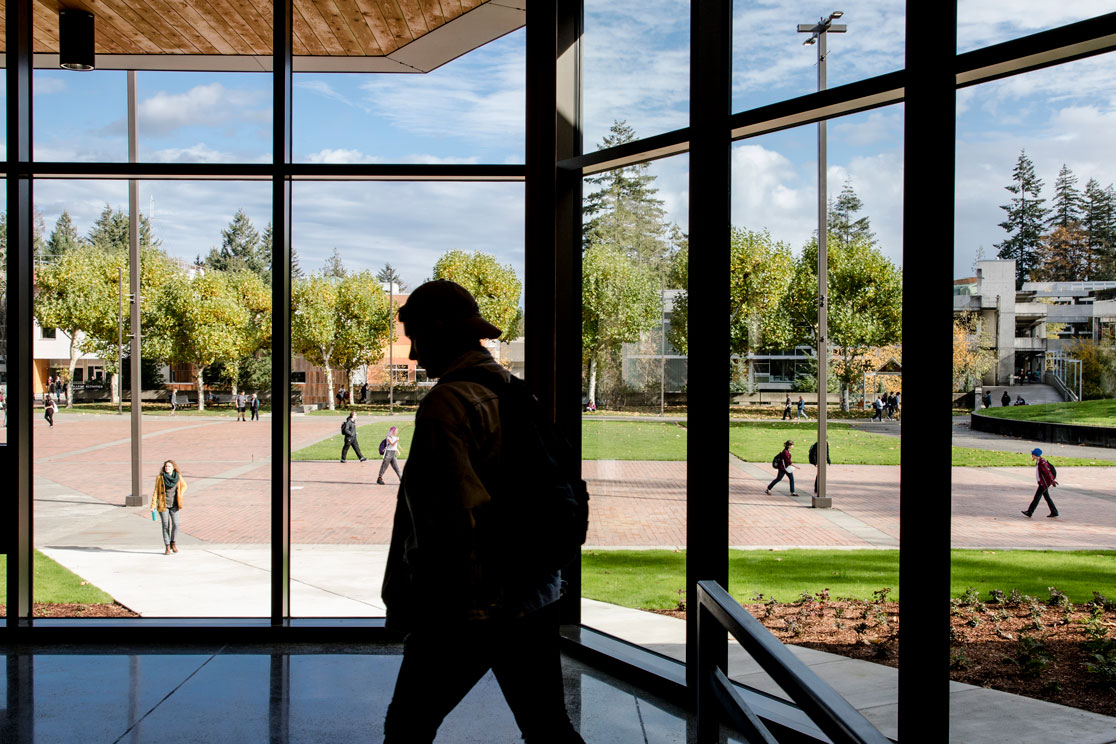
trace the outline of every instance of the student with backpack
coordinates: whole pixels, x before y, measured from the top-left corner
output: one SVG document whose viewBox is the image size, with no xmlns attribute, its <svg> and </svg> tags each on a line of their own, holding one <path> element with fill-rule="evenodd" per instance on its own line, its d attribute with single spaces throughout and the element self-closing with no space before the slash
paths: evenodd
<svg viewBox="0 0 1116 744">
<path fill-rule="evenodd" d="M 351 447 L 361 462 L 367 461 L 362 454 L 357 438 L 357 428 L 355 424 L 355 411 L 351 411 L 341 426 L 341 432 L 344 438 L 343 448 L 341 453 L 340 462 L 342 463 L 346 462 L 346 457 Z"/>
<path fill-rule="evenodd" d="M 1059 517 L 1059 513 L 1049 493 L 1049 487 L 1058 485 L 1056 480 L 1057 472 L 1053 465 L 1043 458 L 1041 449 L 1035 447 L 1031 454 L 1036 466 L 1036 476 L 1038 487 L 1028 509 L 1021 511 L 1026 517 L 1031 518 L 1040 500 L 1044 498 L 1050 510 L 1048 517 L 1053 518 Z"/>
<path fill-rule="evenodd" d="M 818 443 L 815 441 L 810 447 L 808 455 L 809 463 L 816 467 L 818 464 L 818 456 L 817 452 L 818 448 Z M 829 444 L 827 440 L 827 449 L 826 458 L 827 464 L 831 464 Z M 816 475 L 813 489 L 814 493 L 818 493 L 818 476 Z"/>
<path fill-rule="evenodd" d="M 495 362 L 479 340 L 499 338 L 501 331 L 481 317 L 475 299 L 460 284 L 438 279 L 416 288 L 398 314 L 411 343 L 411 357 L 438 382 L 418 406 L 408 462 L 400 485 L 382 593 L 388 629 L 406 633 L 402 662 L 384 725 L 385 744 L 433 742 L 442 721 L 491 668 L 526 742 L 585 744 L 571 723 L 565 705 L 560 654 L 559 609 L 561 567 L 577 557 L 588 524 L 584 482 L 573 479 L 574 457 L 523 382 Z"/>
<path fill-rule="evenodd" d="M 398 477 L 402 479 L 402 474 L 397 461 L 397 453 L 399 446 L 399 439 L 396 426 L 391 426 L 389 430 L 388 435 L 379 445 L 379 451 L 383 458 L 376 481 L 378 485 L 386 485 L 382 478 L 385 471 L 389 464 L 393 469 Z"/>
<path fill-rule="evenodd" d="M 772 466 L 778 470 L 778 475 L 766 488 L 765 493 L 770 494 L 773 487 L 785 476 L 788 478 L 790 489 L 790 494 L 793 498 L 798 496 L 795 490 L 793 473 L 795 469 L 792 463 L 791 454 L 791 449 L 794 444 L 792 440 L 787 440 L 784 444 L 784 449 L 773 458 Z"/>
</svg>

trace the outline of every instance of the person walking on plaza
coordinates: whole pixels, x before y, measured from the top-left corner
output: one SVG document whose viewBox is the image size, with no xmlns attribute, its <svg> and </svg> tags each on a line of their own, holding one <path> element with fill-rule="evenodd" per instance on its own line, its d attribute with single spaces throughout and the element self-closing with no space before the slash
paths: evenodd
<svg viewBox="0 0 1116 744">
<path fill-rule="evenodd" d="M 1028 508 L 1022 512 L 1028 519 L 1032 516 L 1041 499 L 1044 498 L 1050 510 L 1048 517 L 1058 517 L 1059 513 L 1049 493 L 1049 488 L 1058 485 L 1056 478 L 1056 470 L 1042 455 L 1042 449 L 1034 448 L 1031 454 L 1036 466 L 1037 489 Z"/>
<path fill-rule="evenodd" d="M 359 403 L 364 404 L 367 400 L 368 385 L 365 381 L 361 387 Z"/>
<path fill-rule="evenodd" d="M 874 414 L 871 421 L 882 421 L 882 402 L 880 396 L 876 396 L 878 397 L 873 401 L 873 406 Z"/>
<path fill-rule="evenodd" d="M 348 451 L 351 446 L 361 463 L 367 459 L 363 456 L 357 440 L 357 429 L 355 423 L 356 411 L 351 411 L 343 423 L 341 429 L 344 439 L 344 443 L 340 458 L 340 462 L 345 463 Z"/>
<path fill-rule="evenodd" d="M 237 421 L 248 421 L 245 417 L 245 413 L 247 405 L 247 398 L 244 392 L 240 391 L 235 398 L 235 403 L 237 410 Z"/>
<path fill-rule="evenodd" d="M 792 440 L 787 440 L 784 444 L 784 448 L 774 459 L 772 464 L 778 469 L 778 475 L 766 488 L 765 493 L 770 494 L 772 489 L 785 475 L 788 479 L 790 488 L 790 496 L 795 497 L 799 496 L 795 490 L 794 479 L 793 473 L 795 469 L 792 463 L 791 450 L 794 444 Z"/>
<path fill-rule="evenodd" d="M 783 413 L 782 420 L 790 420 L 792 417 L 792 402 L 788 392 L 786 396 L 785 400 Z"/>
<path fill-rule="evenodd" d="M 179 524 L 178 514 L 182 507 L 183 496 L 187 489 L 186 483 L 176 463 L 172 460 L 166 460 L 160 473 L 156 475 L 154 492 L 152 497 L 151 510 L 159 515 L 165 548 L 164 555 L 178 552 L 175 540 Z"/>
<path fill-rule="evenodd" d="M 1005 388 L 1001 397 L 1001 404 L 1003 407 L 1007 407 L 1011 405 L 1011 396 Z"/>
<path fill-rule="evenodd" d="M 384 725 L 385 744 L 427 744 L 435 739 L 440 724 L 490 668 L 493 672 L 525 741 L 555 744 L 584 744 L 565 708 L 559 641 L 560 573 L 546 569 L 529 571 L 493 558 L 507 542 L 521 541 L 529 523 L 517 509 L 496 521 L 489 505 L 503 494 L 514 493 L 518 483 L 507 483 L 507 456 L 519 434 L 505 432 L 500 390 L 513 383 L 509 375 L 478 341 L 498 338 L 502 332 L 481 317 L 475 299 L 463 287 L 445 279 L 418 286 L 398 312 L 411 343 L 410 357 L 440 382 L 426 394 L 417 412 L 410 454 L 399 490 L 382 592 L 387 610 L 386 627 L 406 633 L 401 667 Z"/>
<path fill-rule="evenodd" d="M 800 396 L 797 403 L 797 418 L 802 419 L 809 420 L 807 415 L 805 411 L 805 403 L 804 398 Z"/>
<path fill-rule="evenodd" d="M 58 412 L 58 407 L 52 396 L 48 394 L 44 400 L 44 419 L 49 423 L 49 428 L 53 428 L 54 424 L 54 415 Z"/>
<path fill-rule="evenodd" d="M 172 411 L 172 415 L 175 415 L 177 410 L 177 389 L 172 389 L 170 395 L 170 404 Z"/>
<path fill-rule="evenodd" d="M 398 464 L 397 457 L 399 446 L 399 439 L 396 426 L 391 426 L 387 436 L 384 441 L 383 459 L 379 471 L 376 484 L 385 485 L 382 477 L 389 464 L 395 472 L 398 478 L 402 479 L 402 474 Z"/>
<path fill-rule="evenodd" d="M 253 393 L 249 402 L 249 408 L 251 412 L 251 420 L 255 421 L 259 421 L 259 415 L 260 401 L 257 394 Z"/>
</svg>

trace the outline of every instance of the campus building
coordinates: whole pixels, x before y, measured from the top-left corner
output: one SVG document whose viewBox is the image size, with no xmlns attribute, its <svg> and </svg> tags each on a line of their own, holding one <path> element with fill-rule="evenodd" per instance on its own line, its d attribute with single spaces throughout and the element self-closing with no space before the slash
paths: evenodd
<svg viewBox="0 0 1116 744">
<path fill-rule="evenodd" d="M 976 318 L 975 331 L 976 342 L 993 352 L 997 364 L 983 379 L 985 385 L 1013 385 L 1028 377 L 1034 381 L 1048 369 L 1048 359 L 1058 355 L 1071 355 L 1077 342 L 1113 343 L 1116 326 L 1116 281 L 1025 282 L 1017 289 L 1014 260 L 981 260 L 976 263 L 976 276 L 954 280 L 953 303 L 955 316 L 970 315 Z"/>
</svg>

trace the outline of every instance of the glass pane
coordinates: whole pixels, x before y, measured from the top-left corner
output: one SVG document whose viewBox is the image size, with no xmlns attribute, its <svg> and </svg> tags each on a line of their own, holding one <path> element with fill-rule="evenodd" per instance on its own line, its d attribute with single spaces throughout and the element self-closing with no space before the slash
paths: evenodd
<svg viewBox="0 0 1116 744">
<path fill-rule="evenodd" d="M 962 52 L 1007 41 L 1115 11 L 1116 5 L 1110 0 L 1081 0 L 1071 3 L 1039 3 L 1025 6 L 1005 0 L 961 0 L 958 4 L 958 51 Z"/>
<path fill-rule="evenodd" d="M 834 19 L 825 35 L 827 87 L 834 87 L 901 69 L 905 63 L 905 7 L 900 3 L 889 4 L 866 2 L 840 3 L 827 7 L 800 0 L 783 0 L 774 3 L 743 0 L 734 3 L 733 32 L 733 111 L 740 111 L 815 92 L 818 86 L 819 43 L 803 44 L 816 36 L 813 32 L 800 32 L 797 27 L 808 24 L 815 28 L 835 11 L 844 11 L 842 16 Z M 838 31 L 839 26 L 845 26 L 847 31 Z"/>
<path fill-rule="evenodd" d="M 1095 429 L 1067 424 L 1109 425 L 1116 369 L 1112 332 L 1116 318 L 1116 242 L 1114 164 L 1107 112 L 1096 101 L 1112 98 L 1116 86 L 1103 71 L 1112 65 L 1111 53 L 959 91 L 957 134 L 954 309 L 954 443 L 951 604 L 951 678 L 1107 715 L 1116 713 L 1111 700 L 1091 693 L 1111 658 L 1112 582 L 1111 528 L 1116 522 L 1112 483 L 1113 450 L 1081 436 Z"/>
<path fill-rule="evenodd" d="M 827 264 L 826 446 L 820 445 L 818 322 L 818 129 L 813 125 L 738 142 L 733 146 L 731 264 L 728 287 L 733 316 L 729 342 L 730 440 L 730 592 L 777 637 L 839 691 L 843 680 L 831 673 L 848 657 L 861 660 L 857 673 L 893 697 L 897 652 L 900 426 L 903 357 L 901 332 L 902 108 L 892 107 L 827 122 L 826 246 Z M 735 644 L 730 644 L 730 677 L 780 696 L 786 696 Z M 895 736 L 898 723 L 892 716 L 870 716 L 886 735 Z M 819 464 L 829 454 L 823 485 Z"/>
<path fill-rule="evenodd" d="M 602 0 L 587 0 L 584 5 L 584 134 L 586 149 L 606 136 L 615 121 L 625 122 L 644 137 L 688 126 L 689 88 L 689 1 L 675 0 L 637 5 L 619 4 Z"/>
<path fill-rule="evenodd" d="M 470 52 L 430 72 L 421 74 L 387 73 L 342 74 L 300 73 L 295 76 L 294 101 L 294 148 L 296 161 L 316 163 L 523 163 L 524 157 L 525 125 L 525 32 L 521 29 Z"/>
<path fill-rule="evenodd" d="M 128 183 L 121 181 L 37 181 L 34 192 L 41 240 L 37 247 L 33 380 L 35 399 L 35 542 L 40 579 L 34 585 L 39 611 L 82 617 L 107 612 L 155 617 L 267 616 L 270 608 L 270 433 L 267 399 L 270 388 L 270 187 L 265 183 L 207 182 L 139 182 L 141 373 L 136 392 L 144 402 L 138 438 L 132 427 L 132 349 L 130 334 Z M 253 393 L 264 398 L 262 422 L 254 420 L 248 403 Z M 138 468 L 139 493 L 133 491 L 133 467 Z M 161 473 L 168 462 L 176 466 L 164 481 Z M 241 394 L 246 412 L 238 415 Z"/>
<path fill-rule="evenodd" d="M 482 312 L 497 312 L 508 343 L 487 341 L 489 352 L 514 374 L 523 375 L 523 185 L 500 183 L 312 183 L 295 183 L 293 195 L 293 239 L 299 270 L 294 286 L 292 334 L 296 380 L 292 394 L 292 614 L 296 616 L 384 616 L 380 591 L 393 522 L 400 471 L 406 466 L 418 403 L 435 383 L 410 357 L 410 343 L 394 316 L 412 290 L 431 278 L 453 278 L 481 297 Z M 488 306 L 479 287 L 502 281 L 516 289 L 495 305 Z M 350 412 L 355 413 L 356 447 L 346 446 L 340 428 Z M 394 458 L 377 450 L 394 425 L 399 438 Z M 451 250 L 475 273 L 456 271 L 444 259 Z M 310 317 L 329 319 L 314 324 Z"/>
<path fill-rule="evenodd" d="M 586 179 L 583 242 L 583 376 L 582 472 L 592 497 L 592 519 L 582 559 L 583 583 L 582 624 L 685 660 L 685 586 L 688 351 L 685 322 L 687 262 L 686 221 L 687 155 L 606 172 Z"/>
</svg>

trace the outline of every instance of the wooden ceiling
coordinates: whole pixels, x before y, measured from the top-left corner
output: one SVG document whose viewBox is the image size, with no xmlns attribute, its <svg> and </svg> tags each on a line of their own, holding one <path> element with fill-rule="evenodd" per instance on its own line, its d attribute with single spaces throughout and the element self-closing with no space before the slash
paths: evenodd
<svg viewBox="0 0 1116 744">
<path fill-rule="evenodd" d="M 102 56 L 181 55 L 193 58 L 199 55 L 244 56 L 258 59 L 271 54 L 272 0 L 38 0 L 34 0 L 34 50 L 37 57 L 58 53 L 58 11 L 63 7 L 87 10 L 95 15 L 95 48 L 99 64 Z M 450 25 L 461 30 L 470 49 L 522 25 L 509 27 L 509 11 L 522 16 L 523 0 L 294 0 L 294 54 L 298 57 L 339 58 L 385 58 L 436 31 L 444 38 Z M 453 57 L 462 53 L 463 40 L 449 41 Z M 481 27 L 494 25 L 484 20 L 502 13 L 491 34 Z M 328 69 L 348 69 L 334 62 Z M 463 17 L 479 8 L 486 11 Z M 404 59 L 399 64 L 406 66 L 412 63 Z"/>
</svg>

